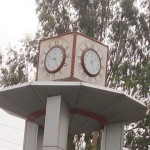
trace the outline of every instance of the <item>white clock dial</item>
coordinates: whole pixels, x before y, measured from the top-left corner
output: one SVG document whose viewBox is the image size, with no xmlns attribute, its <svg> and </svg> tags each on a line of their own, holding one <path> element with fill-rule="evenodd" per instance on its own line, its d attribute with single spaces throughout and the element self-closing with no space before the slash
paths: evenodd
<svg viewBox="0 0 150 150">
<path fill-rule="evenodd" d="M 50 73 L 55 73 L 60 70 L 63 65 L 65 61 L 65 53 L 63 48 L 59 46 L 54 46 L 56 47 L 52 47 L 47 53 L 45 59 L 45 66 L 46 70 Z"/>
<path fill-rule="evenodd" d="M 85 71 L 88 75 L 94 77 L 98 75 L 100 71 L 101 67 L 101 62 L 100 58 L 98 54 L 95 50 L 89 49 L 85 51 L 84 51 L 82 55 L 82 64 Z"/>
<path fill-rule="evenodd" d="M 104 56 L 104 54 L 102 48 L 99 44 L 100 43 L 94 42 L 87 40 L 81 42 L 81 38 L 77 46 L 76 63 L 77 70 L 76 75 L 78 77 L 85 82 L 88 82 L 94 84 L 98 84 L 104 81 L 105 79 L 105 72 L 106 74 L 105 67 L 103 66 L 107 66 L 105 64 L 106 60 Z"/>
</svg>

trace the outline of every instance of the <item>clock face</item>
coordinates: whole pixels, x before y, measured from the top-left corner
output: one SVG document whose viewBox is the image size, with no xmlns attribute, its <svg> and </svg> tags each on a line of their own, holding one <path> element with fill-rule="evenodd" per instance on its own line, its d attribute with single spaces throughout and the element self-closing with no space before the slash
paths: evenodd
<svg viewBox="0 0 150 150">
<path fill-rule="evenodd" d="M 81 62 L 84 70 L 88 75 L 92 77 L 96 77 L 99 73 L 101 68 L 101 62 L 100 58 L 98 54 L 95 50 L 91 49 L 88 49 L 83 52 Z"/>
<path fill-rule="evenodd" d="M 98 43 L 89 40 L 85 40 L 81 42 L 80 41 L 79 39 L 79 43 L 77 47 L 77 56 L 76 54 L 77 59 L 76 64 L 78 73 L 80 80 L 84 80 L 83 81 L 95 84 L 99 84 L 104 78 L 105 72 L 106 72 L 104 68 L 105 64 L 105 60 L 103 52 L 101 48 Z"/>
<path fill-rule="evenodd" d="M 47 53 L 45 59 L 45 67 L 47 71 L 47 72 L 51 73 L 55 73 L 60 70 L 63 66 L 65 62 L 66 55 L 65 54 L 65 49 L 64 51 L 63 47 L 59 46 L 54 46 L 56 47 L 52 47 Z"/>
<path fill-rule="evenodd" d="M 70 43 L 72 43 L 71 41 L 68 45 L 68 43 L 66 39 L 62 37 L 58 37 L 60 38 L 54 38 L 46 40 L 41 41 L 40 46 L 39 62 L 38 69 L 39 67 L 38 74 L 38 80 L 53 80 L 60 79 L 64 77 L 68 74 L 71 64 L 70 62 L 71 60 L 71 47 Z M 68 38 L 71 39 L 70 35 Z"/>
</svg>

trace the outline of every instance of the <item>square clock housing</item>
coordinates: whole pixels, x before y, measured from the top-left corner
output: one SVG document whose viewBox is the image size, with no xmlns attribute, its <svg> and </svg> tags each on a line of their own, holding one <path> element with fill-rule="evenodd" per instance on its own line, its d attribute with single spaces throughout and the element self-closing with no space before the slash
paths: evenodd
<svg viewBox="0 0 150 150">
<path fill-rule="evenodd" d="M 37 80 L 40 81 L 81 81 L 99 85 L 104 86 L 105 86 L 106 77 L 107 63 L 108 50 L 108 46 L 105 45 L 91 38 L 81 34 L 77 32 L 73 32 L 71 33 L 65 34 L 45 39 L 40 41 L 39 44 L 39 54 L 37 72 Z"/>
</svg>

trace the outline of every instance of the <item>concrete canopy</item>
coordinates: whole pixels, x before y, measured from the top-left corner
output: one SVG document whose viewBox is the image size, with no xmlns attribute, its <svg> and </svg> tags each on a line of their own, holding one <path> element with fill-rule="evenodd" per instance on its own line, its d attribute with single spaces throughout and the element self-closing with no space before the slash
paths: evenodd
<svg viewBox="0 0 150 150">
<path fill-rule="evenodd" d="M 107 124 L 125 121 L 126 122 L 132 122 L 137 121 L 143 118 L 145 114 L 147 109 L 145 105 L 139 101 L 133 98 L 121 91 L 114 90 L 109 88 L 103 87 L 81 82 L 62 82 L 32 81 L 34 82 L 21 84 L 4 88 L 0 90 L 0 107 L 11 113 L 23 118 L 28 119 L 34 121 L 38 124 L 44 126 L 45 112 L 47 97 L 61 95 L 63 100 L 65 101 L 68 106 L 70 111 L 70 115 L 69 134 L 75 134 L 89 131 L 93 131 L 101 128 Z"/>
</svg>

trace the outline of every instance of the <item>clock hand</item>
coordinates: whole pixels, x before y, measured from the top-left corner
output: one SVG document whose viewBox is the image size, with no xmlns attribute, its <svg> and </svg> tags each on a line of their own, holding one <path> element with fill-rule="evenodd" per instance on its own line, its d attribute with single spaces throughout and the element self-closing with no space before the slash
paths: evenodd
<svg viewBox="0 0 150 150">
<path fill-rule="evenodd" d="M 95 73 L 94 64 L 93 66 L 93 61 L 91 60 L 92 67 L 93 69 L 94 74 Z"/>
<path fill-rule="evenodd" d="M 58 68 L 58 65 L 55 57 L 53 57 L 53 59 L 57 66 Z"/>
</svg>

